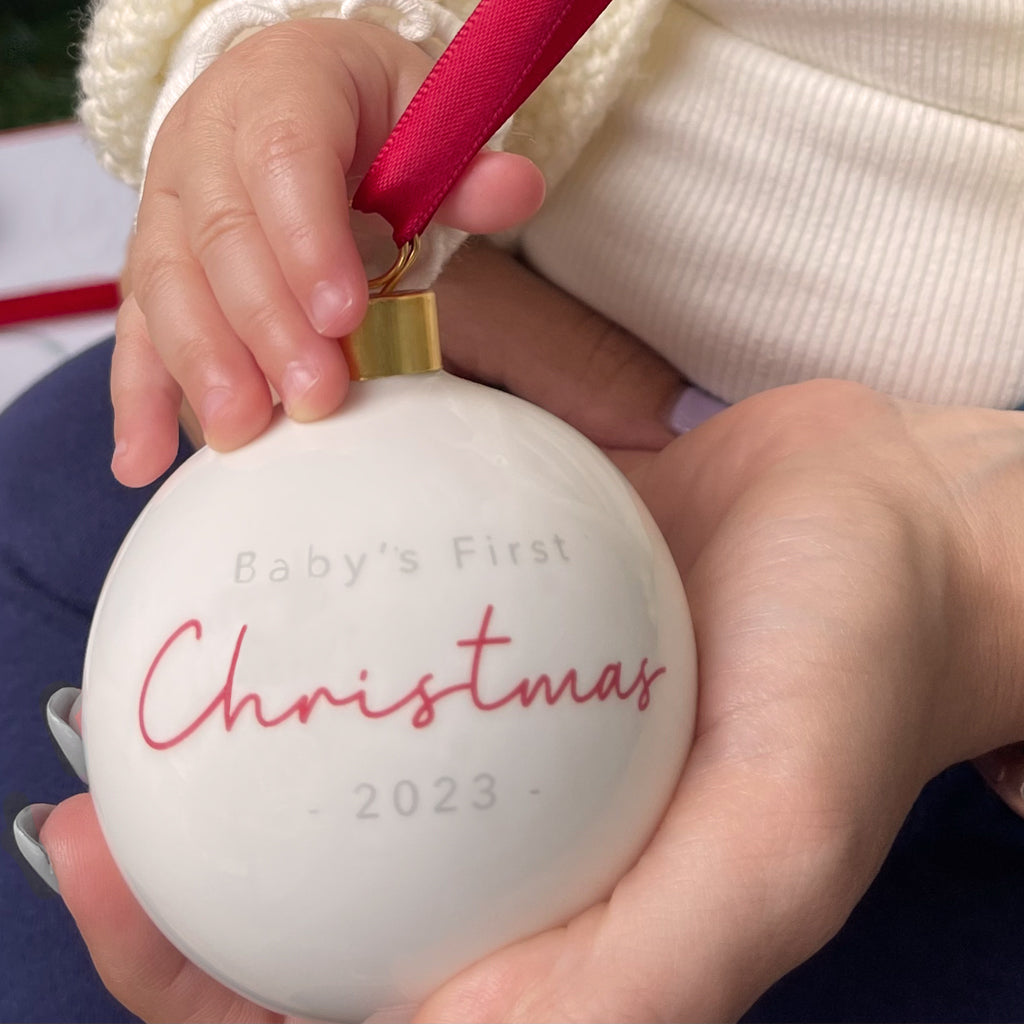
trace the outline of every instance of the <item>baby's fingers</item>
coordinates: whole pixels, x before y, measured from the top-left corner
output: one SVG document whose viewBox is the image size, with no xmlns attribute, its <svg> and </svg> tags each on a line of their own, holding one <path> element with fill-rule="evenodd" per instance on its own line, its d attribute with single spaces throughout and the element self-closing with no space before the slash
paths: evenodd
<svg viewBox="0 0 1024 1024">
<path fill-rule="evenodd" d="M 114 412 L 114 431 L 115 447 L 111 467 L 116 478 L 125 485 L 134 487 L 143 486 L 151 482 L 171 465 L 178 447 L 177 413 L 181 402 L 181 389 L 165 368 L 149 338 L 144 317 L 133 295 L 129 295 L 119 311 L 111 370 L 111 395 Z"/>
<path fill-rule="evenodd" d="M 230 108 L 235 129 L 234 166 L 286 284 L 314 330 L 331 338 L 354 330 L 364 315 L 367 298 L 364 264 L 349 221 L 348 194 L 382 146 L 393 124 L 431 65 L 419 48 L 376 26 L 326 19 L 293 22 L 271 28 L 239 45 L 224 58 L 245 66 L 263 83 L 258 104 L 246 90 L 235 95 Z M 470 164 L 437 214 L 438 222 L 468 233 L 494 232 L 514 226 L 536 212 L 544 196 L 544 180 L 539 170 L 524 157 L 485 151 Z M 186 208 L 202 208 L 183 193 Z M 443 151 L 422 158 L 445 160 Z"/>
<path fill-rule="evenodd" d="M 353 330 L 361 322 L 368 301 L 364 264 L 350 229 L 345 169 L 351 159 L 351 138 L 356 134 L 348 104 L 333 102 L 327 97 L 318 105 L 307 94 L 283 93 L 275 110 L 245 111 L 237 129 L 237 174 L 270 254 L 277 262 L 277 273 L 289 291 L 288 301 L 317 333 L 336 338 Z M 208 196 L 185 196 L 186 213 L 198 223 Z"/>
<path fill-rule="evenodd" d="M 152 191 L 140 211 L 137 240 L 133 250 L 133 287 L 152 345 L 198 415 L 207 442 L 224 451 L 240 446 L 258 435 L 268 424 L 272 409 L 270 393 L 263 372 L 227 320 L 203 270 L 191 252 L 182 222 L 178 198 L 171 192 Z"/>
<path fill-rule="evenodd" d="M 229 178 L 220 182 L 223 191 L 213 200 L 190 207 L 193 197 L 187 193 L 182 198 L 185 228 L 190 246 L 201 264 L 211 290 L 228 324 L 280 395 L 287 413 L 298 419 L 316 419 L 333 411 L 345 393 L 349 374 L 338 342 L 315 331 L 286 282 L 274 251 L 244 193 L 231 187 L 238 182 Z M 342 313 L 326 317 L 331 326 L 357 309 L 361 319 L 366 303 L 366 286 L 360 263 L 358 272 L 361 292 L 358 302 L 339 283 L 321 282 L 327 293 L 313 292 L 314 309 L 318 298 L 329 305 L 338 299 Z"/>
<path fill-rule="evenodd" d="M 516 154 L 484 150 L 471 162 L 437 211 L 436 218 L 438 222 L 472 234 L 490 234 L 516 227 L 531 217 L 541 206 L 545 193 L 545 180 L 539 169 L 526 157 Z"/>
</svg>

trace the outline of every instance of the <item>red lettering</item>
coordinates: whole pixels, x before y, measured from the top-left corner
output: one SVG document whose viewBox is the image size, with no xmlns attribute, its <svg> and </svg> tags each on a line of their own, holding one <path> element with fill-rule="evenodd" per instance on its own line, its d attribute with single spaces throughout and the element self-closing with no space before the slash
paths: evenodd
<svg viewBox="0 0 1024 1024">
<path fill-rule="evenodd" d="M 166 739 L 155 736 L 148 718 L 148 703 L 166 653 L 185 636 L 191 632 L 196 643 L 202 642 L 203 632 L 199 619 L 190 619 L 177 628 L 159 649 L 147 671 L 140 692 L 138 711 L 139 728 L 146 743 L 154 749 L 165 750 L 183 743 L 220 710 L 224 731 L 230 733 L 248 708 L 253 720 L 263 728 L 274 728 L 292 719 L 305 725 L 320 706 L 340 708 L 352 705 L 364 718 L 374 720 L 387 718 L 407 709 L 411 711 L 410 724 L 419 730 L 435 722 L 439 702 L 464 692 L 477 710 L 488 714 L 515 702 L 527 709 L 539 700 L 552 707 L 565 700 L 578 704 L 616 699 L 625 703 L 637 693 L 636 706 L 641 712 L 649 706 L 652 684 L 667 671 L 665 666 L 650 670 L 644 657 L 631 684 L 624 687 L 621 661 L 606 664 L 591 689 L 581 690 L 578 670 L 569 667 L 556 686 L 551 675 L 543 673 L 533 679 L 523 678 L 498 698 L 484 699 L 481 682 L 485 652 L 492 646 L 512 644 L 512 637 L 490 634 L 494 605 L 487 605 L 475 637 L 456 640 L 456 646 L 471 650 L 469 675 L 464 681 L 431 691 L 434 673 L 423 673 L 414 685 L 396 700 L 384 706 L 372 705 L 365 685 L 341 695 L 323 684 L 300 696 L 276 715 L 266 713 L 262 696 L 256 692 L 235 693 L 238 665 L 248 628 L 244 624 L 238 631 L 223 686 L 183 729 Z M 359 675 L 360 682 L 366 684 L 370 674 L 364 668 Z"/>
</svg>

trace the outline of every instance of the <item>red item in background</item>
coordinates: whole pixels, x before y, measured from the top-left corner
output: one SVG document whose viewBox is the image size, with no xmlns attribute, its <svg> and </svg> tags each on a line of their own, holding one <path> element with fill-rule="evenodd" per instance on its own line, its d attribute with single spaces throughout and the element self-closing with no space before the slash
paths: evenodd
<svg viewBox="0 0 1024 1024">
<path fill-rule="evenodd" d="M 121 304 L 117 281 L 104 281 L 71 287 L 0 298 L 0 327 L 23 322 L 116 309 Z"/>
</svg>

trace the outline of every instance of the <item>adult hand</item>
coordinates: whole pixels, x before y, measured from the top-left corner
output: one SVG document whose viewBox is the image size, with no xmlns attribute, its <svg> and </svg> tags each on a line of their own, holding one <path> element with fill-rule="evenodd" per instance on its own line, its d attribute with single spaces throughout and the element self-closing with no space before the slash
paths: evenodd
<svg viewBox="0 0 1024 1024">
<path fill-rule="evenodd" d="M 421 1020 L 664 1020 L 737 1018 L 763 990 L 829 940 L 869 885 L 917 792 L 941 768 L 1023 736 L 1020 633 L 1024 539 L 1013 527 L 1024 491 L 1024 422 L 1019 414 L 962 409 L 934 409 L 893 401 L 854 385 L 828 381 L 779 389 L 740 403 L 659 449 L 659 418 L 677 383 L 670 368 L 648 354 L 634 355 L 631 339 L 552 292 L 546 323 L 576 322 L 577 332 L 513 337 L 499 350 L 481 309 L 448 331 L 453 359 L 508 387 L 548 388 L 564 414 L 601 437 L 650 507 L 680 567 L 693 612 L 700 662 L 700 695 L 695 743 L 671 806 L 650 845 L 608 900 L 569 923 L 484 959 L 444 986 L 416 1011 Z M 87 796 L 54 810 L 42 833 L 64 895 L 112 992 L 144 1018 L 275 1020 L 203 975 L 163 940 L 130 897 L 104 849 Z M 442 310 L 453 318 L 462 308 L 463 284 L 480 296 L 478 275 L 492 258 L 463 262 L 441 288 Z M 634 410 L 619 436 L 615 408 Z M 499 291 L 497 324 L 512 326 L 501 307 Z"/>
<path fill-rule="evenodd" d="M 388 30 L 355 20 L 315 19 L 289 22 L 261 30 L 229 50 L 200 75 L 169 113 L 155 139 L 126 270 L 111 379 L 116 444 L 112 468 L 119 481 L 132 486 L 149 483 L 172 462 L 178 443 L 177 415 L 184 396 L 197 415 L 207 442 L 220 449 L 236 448 L 261 432 L 270 420 L 272 384 L 292 417 L 312 420 L 333 411 L 344 396 L 349 376 L 336 339 L 359 325 L 367 307 L 367 278 L 350 226 L 347 184 L 362 176 L 431 65 L 421 49 Z M 510 227 L 536 211 L 545 187 L 539 171 L 523 157 L 486 151 L 471 164 L 438 212 L 438 222 L 466 231 L 487 232 Z"/>
</svg>

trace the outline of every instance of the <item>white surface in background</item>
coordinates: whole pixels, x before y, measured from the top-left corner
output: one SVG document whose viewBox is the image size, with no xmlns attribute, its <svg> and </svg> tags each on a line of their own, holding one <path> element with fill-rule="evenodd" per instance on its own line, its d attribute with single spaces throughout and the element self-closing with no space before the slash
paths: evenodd
<svg viewBox="0 0 1024 1024">
<path fill-rule="evenodd" d="M 62 124 L 0 134 L 0 297 L 66 287 L 116 277 L 120 269 L 137 202 L 136 193 L 101 170 L 76 125 Z M 0 329 L 0 403 L 2 407 L 63 360 L 113 332 L 114 313 L 95 313 L 84 316 L 34 321 Z"/>
</svg>

